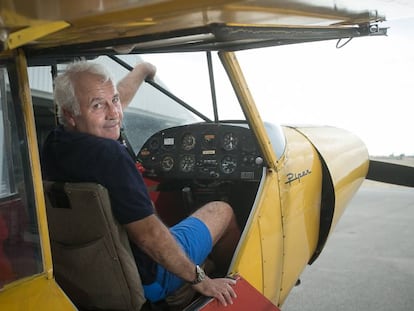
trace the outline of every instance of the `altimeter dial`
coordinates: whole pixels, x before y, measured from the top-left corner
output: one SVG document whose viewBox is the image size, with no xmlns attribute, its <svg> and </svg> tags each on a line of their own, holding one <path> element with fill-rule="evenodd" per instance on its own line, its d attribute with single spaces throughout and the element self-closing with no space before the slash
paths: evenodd
<svg viewBox="0 0 414 311">
<path fill-rule="evenodd" d="M 186 151 L 192 150 L 195 147 L 196 141 L 195 137 L 191 134 L 185 134 L 182 139 L 182 149 Z"/>
</svg>

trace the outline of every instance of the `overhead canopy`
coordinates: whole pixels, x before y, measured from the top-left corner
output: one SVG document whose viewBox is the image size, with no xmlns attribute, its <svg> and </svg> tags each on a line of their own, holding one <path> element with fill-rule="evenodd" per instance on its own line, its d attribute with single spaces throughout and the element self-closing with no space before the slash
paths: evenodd
<svg viewBox="0 0 414 311">
<path fill-rule="evenodd" d="M 2 29 L 0 35 L 3 44 L 0 56 L 7 56 L 12 49 L 23 46 L 30 62 L 46 63 L 55 58 L 82 55 L 110 54 L 126 52 L 152 52 L 202 50 L 237 50 L 249 48 L 372 35 L 385 34 L 387 30 L 378 27 L 375 23 L 386 19 L 371 8 L 360 10 L 359 6 L 346 5 L 355 1 L 326 1 L 310 0 L 305 1 L 269 0 L 234 1 L 226 0 L 134 0 L 57 0 L 15 0 L 0 2 Z"/>
</svg>

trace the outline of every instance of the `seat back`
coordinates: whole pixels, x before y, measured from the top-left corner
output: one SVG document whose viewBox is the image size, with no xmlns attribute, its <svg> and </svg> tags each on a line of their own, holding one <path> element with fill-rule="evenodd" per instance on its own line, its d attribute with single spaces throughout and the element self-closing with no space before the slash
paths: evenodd
<svg viewBox="0 0 414 311">
<path fill-rule="evenodd" d="M 55 276 L 58 283 L 79 308 L 87 310 L 140 310 L 145 301 L 140 277 L 130 247 L 126 231 L 114 219 L 107 190 L 102 185 L 91 183 L 64 183 L 45 181 L 44 185 L 48 222 Z"/>
</svg>

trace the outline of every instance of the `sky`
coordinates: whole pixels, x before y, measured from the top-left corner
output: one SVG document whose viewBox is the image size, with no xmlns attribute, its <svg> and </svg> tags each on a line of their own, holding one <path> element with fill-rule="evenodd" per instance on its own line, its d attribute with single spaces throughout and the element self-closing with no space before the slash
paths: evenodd
<svg viewBox="0 0 414 311">
<path fill-rule="evenodd" d="M 360 38 L 356 38 L 340 49 L 336 49 L 336 41 L 331 41 L 269 48 L 245 52 L 240 55 L 239 59 L 245 70 L 250 89 L 263 116 L 281 124 L 309 124 L 337 126 L 348 130 L 359 136 L 366 143 L 370 155 L 414 155 L 414 120 L 413 105 L 414 67 L 414 18 L 384 22 L 380 27 L 389 27 L 388 36 Z"/>
</svg>

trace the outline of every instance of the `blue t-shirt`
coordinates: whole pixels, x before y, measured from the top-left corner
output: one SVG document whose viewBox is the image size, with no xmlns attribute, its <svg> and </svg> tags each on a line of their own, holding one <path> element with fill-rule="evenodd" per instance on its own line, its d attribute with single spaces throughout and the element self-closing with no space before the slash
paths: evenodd
<svg viewBox="0 0 414 311">
<path fill-rule="evenodd" d="M 51 132 L 44 143 L 41 157 L 43 178 L 47 180 L 67 182 L 91 182 L 98 183 L 108 189 L 113 213 L 116 220 L 121 224 L 127 224 L 148 217 L 154 213 L 151 201 L 142 177 L 136 168 L 135 163 L 126 149 L 120 142 L 110 139 L 102 138 L 84 133 L 69 131 L 60 126 Z M 155 279 L 156 269 L 156 263 L 131 242 L 131 246 L 143 284 L 149 284 Z"/>
</svg>

